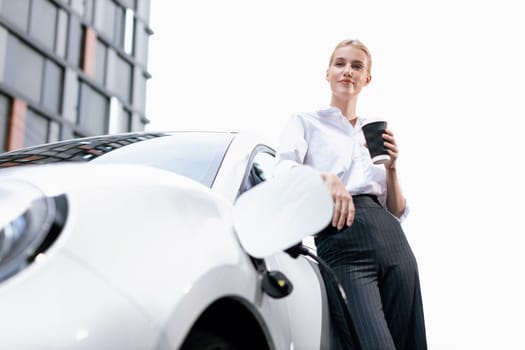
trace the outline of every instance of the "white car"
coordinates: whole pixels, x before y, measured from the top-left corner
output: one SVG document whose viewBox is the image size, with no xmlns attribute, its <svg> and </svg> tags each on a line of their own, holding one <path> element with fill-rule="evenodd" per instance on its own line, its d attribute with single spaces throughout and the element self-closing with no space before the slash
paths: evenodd
<svg viewBox="0 0 525 350">
<path fill-rule="evenodd" d="M 196 132 L 155 133 L 143 132 L 85 138 L 32 147 L 0 155 L 0 349 L 324 349 L 330 346 L 330 326 L 325 287 L 316 263 L 302 256 L 294 258 L 282 251 L 322 229 L 331 218 L 331 199 L 318 175 L 302 166 L 285 176 L 265 179 L 275 163 L 273 149 L 253 136 L 240 133 Z"/>
</svg>

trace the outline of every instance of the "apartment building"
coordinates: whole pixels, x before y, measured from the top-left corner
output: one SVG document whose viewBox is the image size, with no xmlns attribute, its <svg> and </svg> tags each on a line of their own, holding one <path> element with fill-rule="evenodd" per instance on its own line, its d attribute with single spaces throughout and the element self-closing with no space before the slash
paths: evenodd
<svg viewBox="0 0 525 350">
<path fill-rule="evenodd" d="M 147 80 L 151 77 L 148 71 L 148 39 L 152 32 L 149 26 L 149 16 L 150 0 L 0 0 L 0 152 L 43 143 L 92 135 L 143 130 L 148 121 L 145 110 Z"/>
</svg>

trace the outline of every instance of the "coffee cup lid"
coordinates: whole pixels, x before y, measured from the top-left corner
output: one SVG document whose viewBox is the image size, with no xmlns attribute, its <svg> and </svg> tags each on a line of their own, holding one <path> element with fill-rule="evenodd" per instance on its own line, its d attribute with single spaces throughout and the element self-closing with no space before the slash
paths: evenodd
<svg viewBox="0 0 525 350">
<path fill-rule="evenodd" d="M 380 122 L 388 123 L 387 122 L 387 121 L 383 119 L 368 119 L 364 121 L 362 125 L 363 127 L 369 124 Z"/>
</svg>

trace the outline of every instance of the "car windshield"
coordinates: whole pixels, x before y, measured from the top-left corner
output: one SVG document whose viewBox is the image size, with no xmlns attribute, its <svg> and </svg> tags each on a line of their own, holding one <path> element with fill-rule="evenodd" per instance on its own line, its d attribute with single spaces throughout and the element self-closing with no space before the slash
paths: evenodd
<svg viewBox="0 0 525 350">
<path fill-rule="evenodd" d="M 102 164 L 138 164 L 156 167 L 189 177 L 207 186 L 211 187 L 226 152 L 235 135 L 234 133 L 205 132 L 191 132 L 153 133 L 143 132 L 114 135 L 109 135 L 83 138 L 36 146 L 0 154 L 0 169 L 15 166 L 33 164 L 44 164 L 62 162 L 90 162 Z"/>
</svg>

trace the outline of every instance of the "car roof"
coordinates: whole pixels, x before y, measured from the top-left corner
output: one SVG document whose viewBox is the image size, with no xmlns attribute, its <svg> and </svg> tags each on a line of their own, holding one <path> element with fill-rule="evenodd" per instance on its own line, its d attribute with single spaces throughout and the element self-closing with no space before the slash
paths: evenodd
<svg viewBox="0 0 525 350">
<path fill-rule="evenodd" d="M 181 132 L 143 132 L 96 136 L 63 141 L 30 147 L 6 153 L 0 155 L 0 169 L 28 165 L 73 162 L 79 163 L 118 164 L 137 164 L 151 166 L 187 176 L 207 186 L 211 187 L 230 144 L 237 134 L 230 132 L 201 132 L 193 131 Z"/>
</svg>

